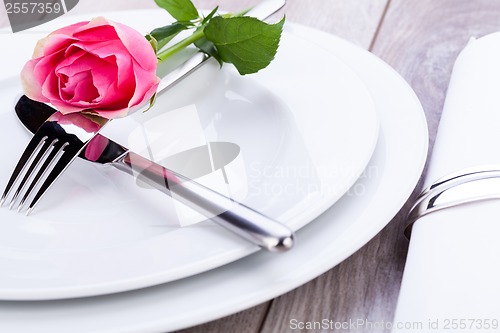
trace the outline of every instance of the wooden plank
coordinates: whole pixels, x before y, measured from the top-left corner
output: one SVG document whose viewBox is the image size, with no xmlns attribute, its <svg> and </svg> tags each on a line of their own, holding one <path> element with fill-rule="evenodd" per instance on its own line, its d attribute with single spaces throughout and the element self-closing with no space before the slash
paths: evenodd
<svg viewBox="0 0 500 333">
<path fill-rule="evenodd" d="M 258 306 L 242 312 L 214 321 L 201 325 L 176 332 L 181 333 L 199 333 L 222 332 L 230 332 L 259 333 L 261 325 L 267 315 L 269 309 L 270 303 L 267 302 Z"/>
<path fill-rule="evenodd" d="M 500 30 L 500 2 L 488 0 L 476 0 L 472 1 L 460 0 L 393 0 L 388 17 L 381 30 L 373 51 L 397 70 L 411 85 L 421 100 L 429 120 L 431 138 L 433 138 L 438 124 L 451 71 L 455 58 L 471 37 L 479 37 Z"/>
<path fill-rule="evenodd" d="M 348 0 L 311 0 L 305 1 L 293 0 L 289 0 L 287 5 L 286 14 L 289 21 L 299 23 L 331 33 L 350 41 L 364 48 L 368 48 L 372 40 L 374 34 L 378 27 L 379 22 L 385 8 L 387 0 L 360 0 L 356 1 Z"/>
<path fill-rule="evenodd" d="M 310 0 L 306 1 L 294 0 L 288 0 L 284 12 L 288 20 L 291 22 L 299 23 L 335 34 L 366 48 L 370 45 L 373 35 L 376 30 L 387 0 L 363 0 L 359 1 L 345 0 Z M 204 8 L 212 8 L 219 4 L 221 9 L 231 11 L 236 11 L 259 3 L 259 0 L 247 0 L 243 1 L 225 0 L 194 0 L 193 2 Z"/>
</svg>

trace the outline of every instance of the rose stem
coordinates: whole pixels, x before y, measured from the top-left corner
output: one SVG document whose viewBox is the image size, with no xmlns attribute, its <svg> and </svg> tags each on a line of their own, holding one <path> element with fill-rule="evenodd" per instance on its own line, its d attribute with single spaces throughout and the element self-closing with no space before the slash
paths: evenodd
<svg viewBox="0 0 500 333">
<path fill-rule="evenodd" d="M 204 27 L 202 27 L 197 30 L 190 36 L 171 46 L 157 54 L 158 62 L 159 64 L 166 60 L 173 55 L 180 51 L 184 49 L 193 43 L 204 37 Z M 230 13 L 221 15 L 222 17 L 226 18 L 242 16 L 246 14 L 250 9 L 247 9 L 242 11 L 235 14 Z"/>
</svg>

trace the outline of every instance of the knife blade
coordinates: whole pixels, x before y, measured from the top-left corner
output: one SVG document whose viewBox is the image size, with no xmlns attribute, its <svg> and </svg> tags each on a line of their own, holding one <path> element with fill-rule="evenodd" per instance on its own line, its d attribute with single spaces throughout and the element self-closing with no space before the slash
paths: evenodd
<svg viewBox="0 0 500 333">
<path fill-rule="evenodd" d="M 120 170 L 132 175 L 153 187 L 169 195 L 175 193 L 177 199 L 243 238 L 269 251 L 281 252 L 290 249 L 294 243 L 294 234 L 292 230 L 284 225 L 246 206 L 216 192 L 196 182 L 185 176 L 163 167 L 133 152 L 100 134 L 93 139 L 104 144 L 104 150 L 97 156 L 89 159 L 89 148 L 81 152 L 80 157 L 97 163 L 112 165 Z M 15 107 L 18 117 L 29 131 L 34 132 L 52 114 L 57 111 L 47 105 L 31 100 L 23 95 Z M 197 53 L 176 69 L 163 78 L 158 89 L 158 93 L 171 87 L 206 62 L 210 57 L 202 53 Z M 285 0 L 267 0 L 253 8 L 248 14 L 263 19 L 271 15 L 278 10 L 285 4 Z"/>
</svg>

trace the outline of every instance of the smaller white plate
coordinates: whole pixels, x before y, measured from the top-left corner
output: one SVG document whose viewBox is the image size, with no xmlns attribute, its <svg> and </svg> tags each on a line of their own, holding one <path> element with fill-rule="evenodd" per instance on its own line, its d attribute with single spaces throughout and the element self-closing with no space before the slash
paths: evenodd
<svg viewBox="0 0 500 333">
<path fill-rule="evenodd" d="M 267 69 L 253 76 L 240 77 L 230 65 L 220 70 L 215 62 L 209 64 L 160 97 L 154 108 L 148 112 L 114 121 L 103 130 L 117 141 L 148 154 L 157 141 L 164 140 L 153 155 L 174 153 L 208 141 L 230 142 L 238 145 L 242 152 L 228 170 L 229 192 L 237 195 L 243 203 L 297 230 L 321 214 L 343 195 L 361 174 L 371 156 L 378 138 L 378 121 L 374 105 L 367 88 L 357 75 L 331 52 L 286 30 L 276 59 Z M 134 289 L 175 280 L 228 263 L 256 251 L 256 247 L 207 220 L 181 229 L 174 202 L 161 193 L 137 186 L 134 178 L 110 168 L 77 159 L 48 193 L 29 218 L 3 208 L 0 215 L 0 300 L 42 300 L 96 295 Z M 17 121 L 13 108 L 21 90 L 18 79 L 3 77 L 0 81 L 0 142 L 9 142 L 0 149 L 5 162 L 0 168 L 0 184 L 4 184 L 30 137 Z M 11 46 L 6 52 L 11 66 L 20 68 L 29 55 L 26 45 L 33 45 L 43 34 L 27 33 L 20 38 L 0 33 L 0 41 Z M 129 24 L 141 31 L 149 31 L 149 25 L 159 26 L 165 22 L 164 11 L 157 10 L 138 15 L 132 12 L 111 15 L 118 21 Z M 79 20 L 71 17 L 68 22 L 57 20 L 60 25 Z"/>
</svg>

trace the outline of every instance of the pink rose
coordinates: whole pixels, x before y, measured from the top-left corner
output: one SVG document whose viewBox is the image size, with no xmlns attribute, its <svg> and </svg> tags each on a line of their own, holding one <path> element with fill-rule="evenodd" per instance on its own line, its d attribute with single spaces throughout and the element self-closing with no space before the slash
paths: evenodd
<svg viewBox="0 0 500 333">
<path fill-rule="evenodd" d="M 155 52 L 145 37 L 130 27 L 98 17 L 88 22 L 82 22 L 65 27 L 55 31 L 37 43 L 32 60 L 28 61 L 22 70 L 21 77 L 25 94 L 33 100 L 50 103 L 64 114 L 79 112 L 84 110 L 94 112 L 108 119 L 122 117 L 139 108 L 154 95 L 160 79 L 156 76 L 157 59 Z"/>
</svg>

